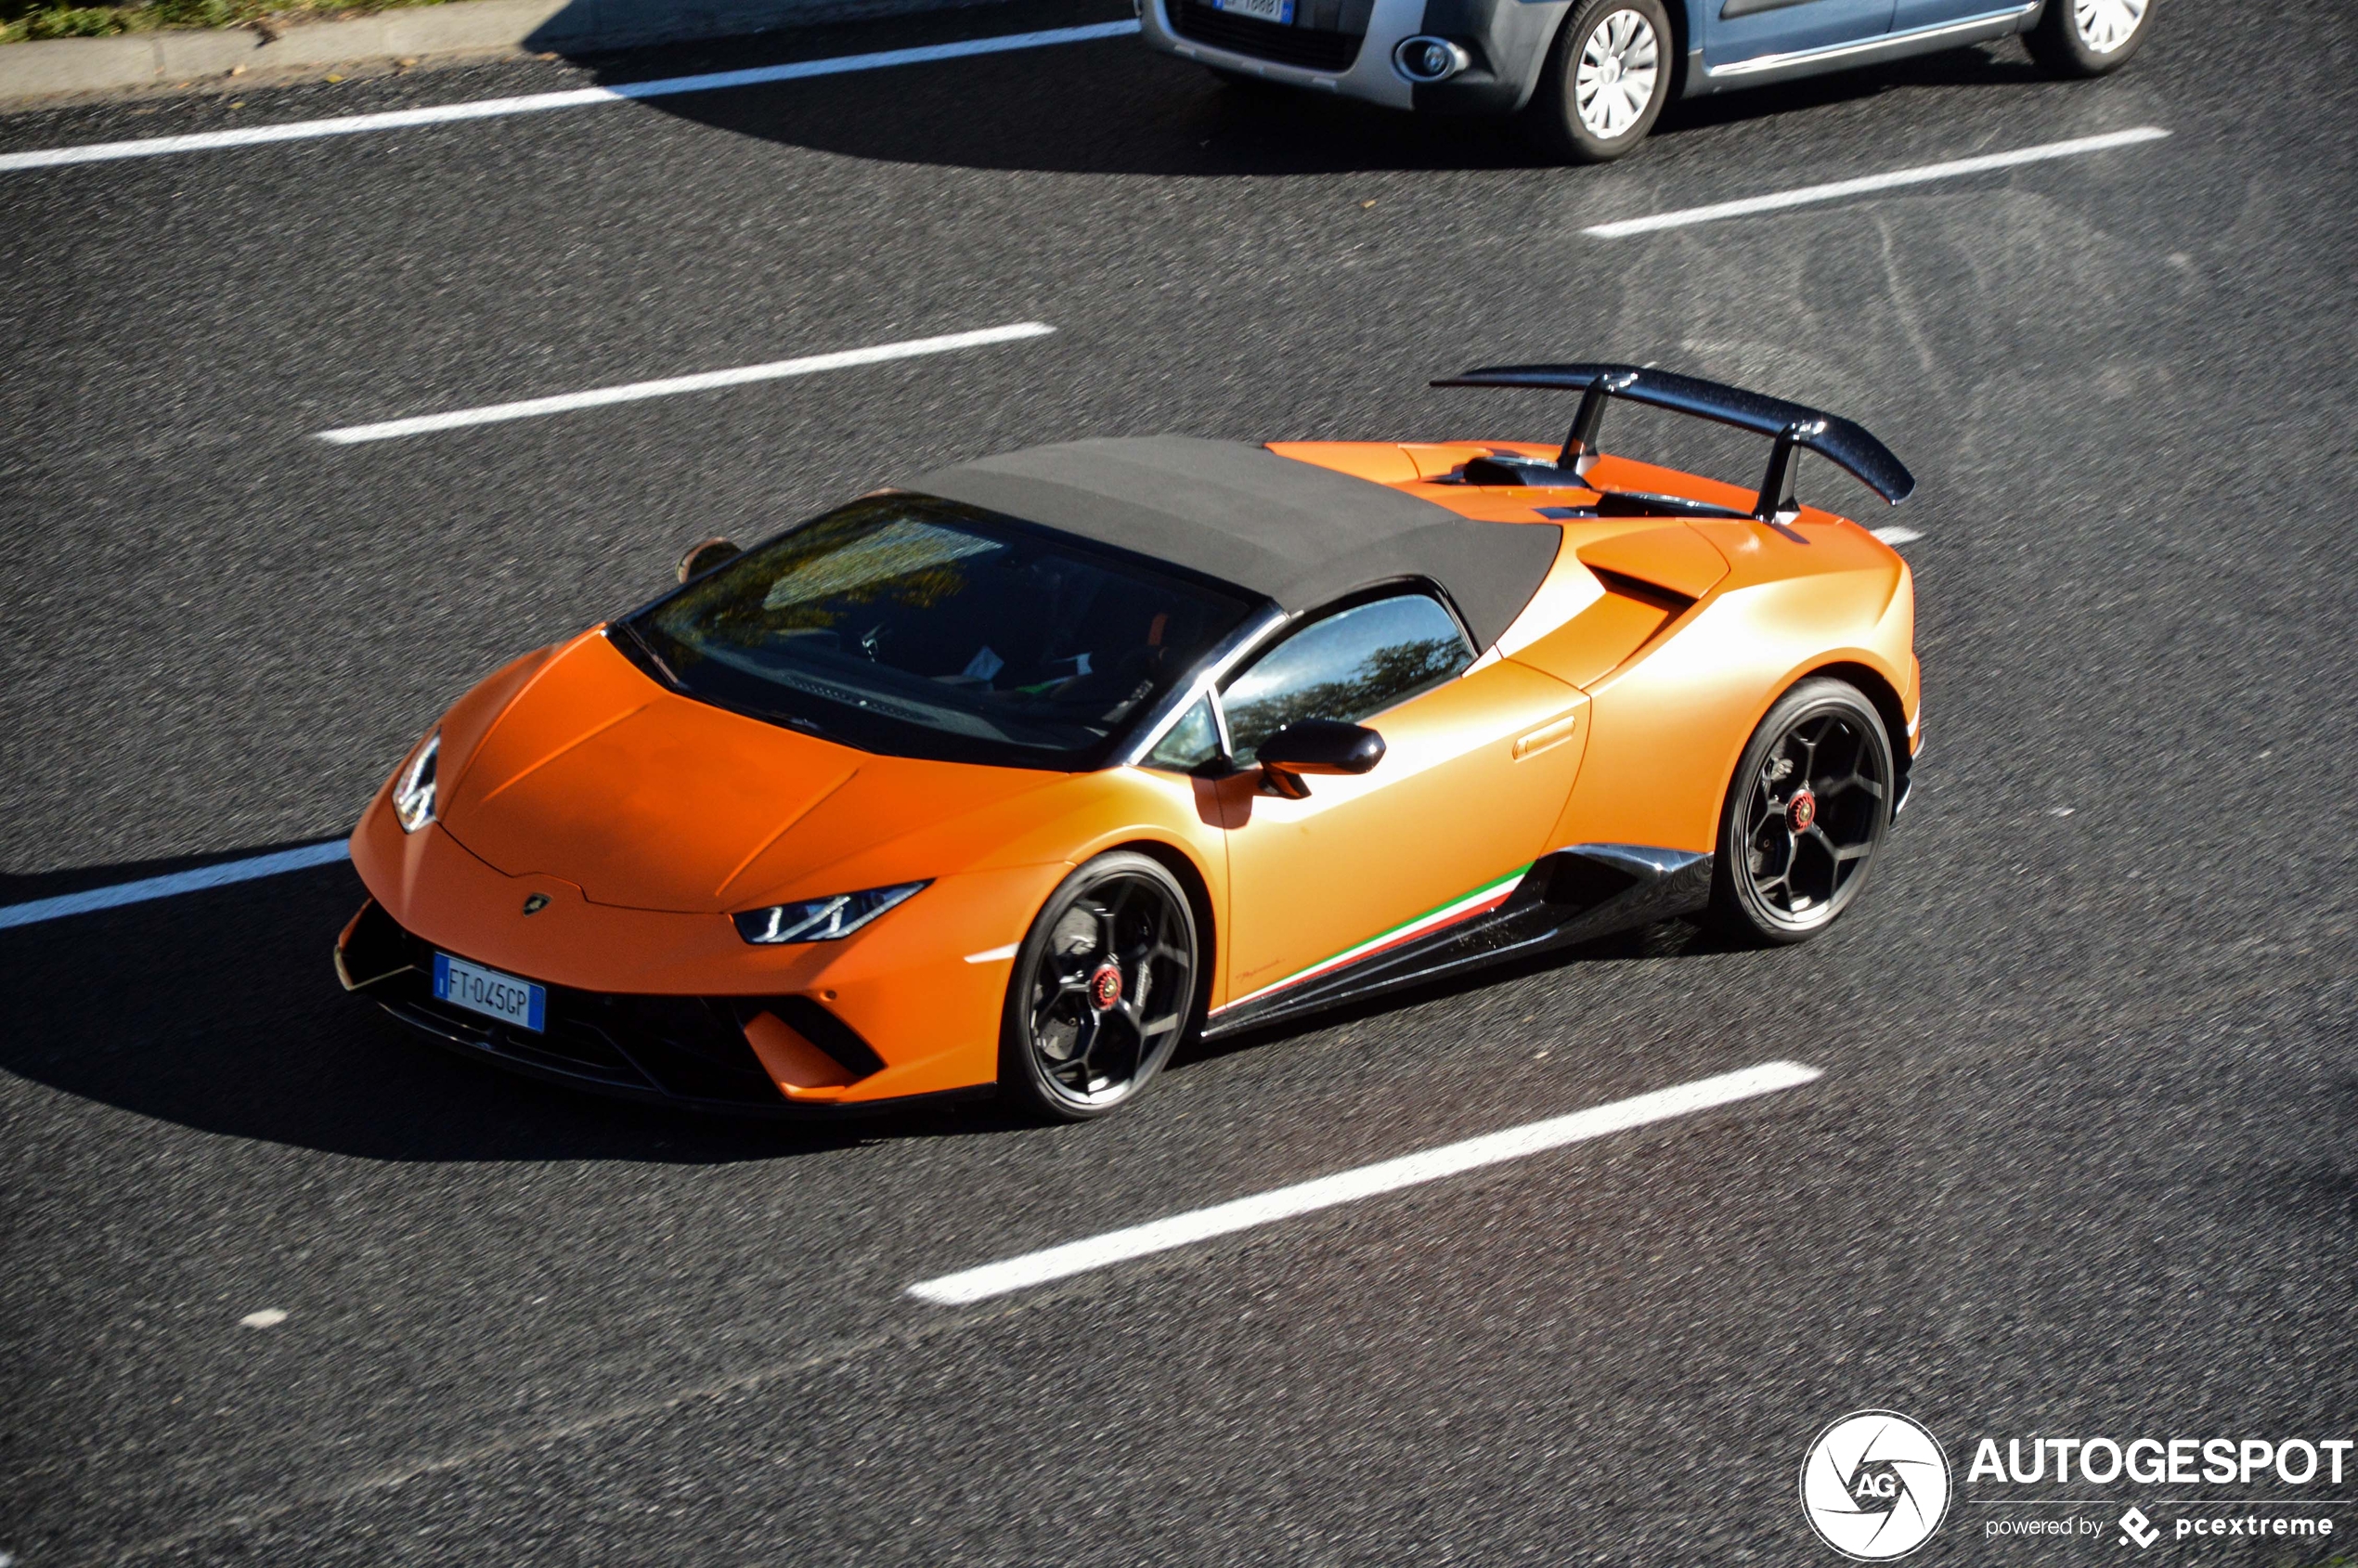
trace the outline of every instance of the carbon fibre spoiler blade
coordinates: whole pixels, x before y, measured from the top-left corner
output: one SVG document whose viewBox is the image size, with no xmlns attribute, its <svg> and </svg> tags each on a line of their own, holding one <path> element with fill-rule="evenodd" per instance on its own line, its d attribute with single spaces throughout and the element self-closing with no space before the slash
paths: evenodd
<svg viewBox="0 0 2358 1568">
<path fill-rule="evenodd" d="M 1671 410 L 1771 437 L 1776 443 L 1758 504 L 1758 514 L 1768 519 L 1792 508 L 1794 452 L 1807 449 L 1828 459 L 1893 505 L 1905 499 L 1915 490 L 1915 478 L 1888 448 L 1859 424 L 1801 405 L 1725 384 L 1659 369 L 1617 364 L 1576 363 L 1480 368 L 1431 382 L 1436 388 L 1486 387 L 1579 391 L 1585 395 L 1558 466 L 1584 470 L 1594 458 L 1597 429 L 1606 400 L 1618 398 Z"/>
</svg>

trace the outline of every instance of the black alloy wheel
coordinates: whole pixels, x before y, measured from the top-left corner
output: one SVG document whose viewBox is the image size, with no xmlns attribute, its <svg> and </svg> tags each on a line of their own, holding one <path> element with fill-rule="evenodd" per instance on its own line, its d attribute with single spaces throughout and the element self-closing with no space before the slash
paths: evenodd
<svg viewBox="0 0 2358 1568">
<path fill-rule="evenodd" d="M 1141 853 L 1119 851 L 1096 857 L 1074 872 L 1051 896 L 1017 951 L 1003 1026 L 1000 1081 L 1004 1092 L 1019 1104 L 1055 1119 L 1080 1121 L 1107 1114 L 1139 1094 L 1196 1020 L 1199 996 L 1199 944 L 1195 914 L 1184 888 L 1163 864 Z"/>
<path fill-rule="evenodd" d="M 1829 926 L 1858 895 L 1887 830 L 1897 795 L 1894 758 L 1886 727 L 1872 703 L 1846 682 L 1820 677 L 1800 682 L 1773 706 L 1749 742 L 1732 781 L 1723 814 L 1714 887 L 1713 911 L 1722 927 L 1742 939 L 1782 944 L 1803 941 Z"/>
</svg>

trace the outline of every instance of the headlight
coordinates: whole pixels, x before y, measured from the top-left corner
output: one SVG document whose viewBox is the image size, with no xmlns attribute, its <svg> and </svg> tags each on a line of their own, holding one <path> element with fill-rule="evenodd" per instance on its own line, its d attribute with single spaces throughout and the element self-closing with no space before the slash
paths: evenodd
<svg viewBox="0 0 2358 1568">
<path fill-rule="evenodd" d="M 846 937 L 928 886 L 930 881 L 919 881 L 735 914 L 732 918 L 745 941 L 759 945 L 836 940 Z"/>
<path fill-rule="evenodd" d="M 439 737 L 438 728 L 423 742 L 402 767 L 394 783 L 392 798 L 398 821 L 405 834 L 413 832 L 434 820 Z"/>
</svg>

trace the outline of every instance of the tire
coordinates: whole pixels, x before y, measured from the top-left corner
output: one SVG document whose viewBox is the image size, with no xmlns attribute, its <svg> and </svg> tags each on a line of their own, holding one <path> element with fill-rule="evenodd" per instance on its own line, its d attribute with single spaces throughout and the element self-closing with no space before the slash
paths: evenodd
<svg viewBox="0 0 2358 1568">
<path fill-rule="evenodd" d="M 1676 37 L 1661 0 L 1581 0 L 1559 30 L 1527 113 L 1529 128 L 1545 149 L 1574 163 L 1600 163 L 1624 157 L 1646 138 L 1670 97 L 1676 64 Z M 1643 98 L 1635 91 L 1642 76 Z"/>
<path fill-rule="evenodd" d="M 1897 776 L 1888 732 L 1875 706 L 1856 688 L 1836 679 L 1803 680 L 1774 705 L 1749 740 L 1729 787 L 1717 847 L 1712 901 L 1714 924 L 1739 941 L 1781 945 L 1805 941 L 1829 927 L 1859 895 L 1889 828 Z"/>
<path fill-rule="evenodd" d="M 2125 64 L 2152 31 L 2153 12 L 2159 0 L 2048 0 L 2044 12 L 2024 40 L 2035 62 L 2048 75 L 2063 78 L 2091 78 L 2107 74 Z"/>
<path fill-rule="evenodd" d="M 1201 943 L 1193 903 L 1173 873 L 1147 855 L 1120 850 L 1094 858 L 1069 875 L 1048 899 L 1017 951 L 1003 1015 L 999 1082 L 1002 1095 L 1020 1109 L 1052 1120 L 1076 1121 L 1105 1116 L 1137 1097 L 1197 1022 L 1202 996 Z"/>
</svg>

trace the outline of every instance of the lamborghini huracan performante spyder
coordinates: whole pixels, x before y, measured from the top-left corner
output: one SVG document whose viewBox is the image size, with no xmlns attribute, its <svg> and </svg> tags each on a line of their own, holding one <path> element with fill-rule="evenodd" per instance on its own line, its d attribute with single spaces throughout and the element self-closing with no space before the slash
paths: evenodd
<svg viewBox="0 0 2358 1568">
<path fill-rule="evenodd" d="M 1181 1043 L 1678 914 L 1705 912 L 1744 940 L 1792 943 L 1820 931 L 1858 897 L 1906 792 L 1920 726 L 1910 568 L 1864 527 L 1795 500 L 1799 455 L 1814 451 L 1896 503 L 1914 481 L 1867 431 L 1801 406 L 1651 369 L 1567 364 L 1474 370 L 1436 385 L 1579 393 L 1564 442 L 1236 444 L 1168 436 L 1053 445 L 948 467 L 855 499 L 745 551 L 713 539 L 689 552 L 675 592 L 491 674 L 420 741 L 369 806 L 350 844 L 370 897 L 336 944 L 343 982 L 454 1049 L 577 1086 L 707 1108 L 788 1112 L 992 1088 L 1049 1117 L 1095 1117 L 1134 1097 Z M 1676 409 L 1771 439 L 1757 491 L 1599 451 L 1600 421 L 1613 398 Z"/>
</svg>

